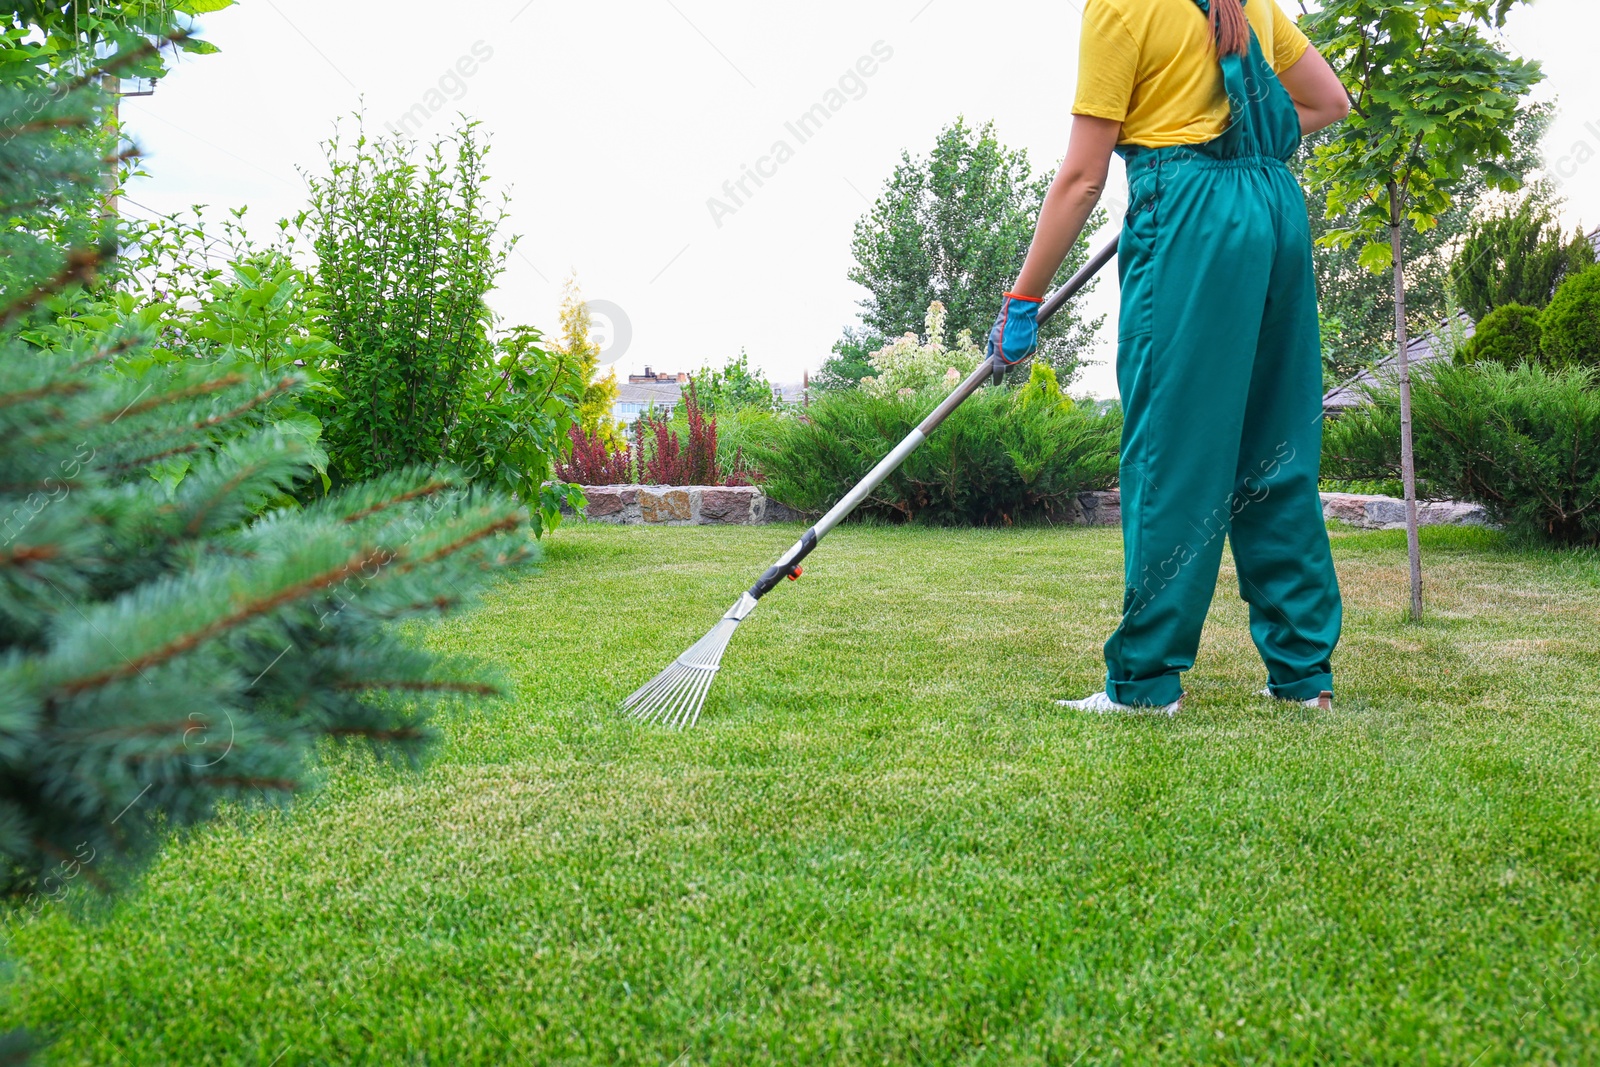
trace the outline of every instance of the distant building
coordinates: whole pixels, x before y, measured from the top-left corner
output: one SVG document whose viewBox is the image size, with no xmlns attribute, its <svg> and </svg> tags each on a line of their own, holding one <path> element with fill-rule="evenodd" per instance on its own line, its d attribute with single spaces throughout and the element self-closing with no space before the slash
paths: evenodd
<svg viewBox="0 0 1600 1067">
<path fill-rule="evenodd" d="M 655 373 L 647 364 L 642 374 L 629 374 L 628 379 L 628 384 L 638 385 L 649 384 L 653 385 L 670 384 L 684 385 L 688 382 L 689 376 L 686 372 L 666 373 Z"/>
<path fill-rule="evenodd" d="M 687 373 L 656 373 L 647 365 L 641 374 L 629 374 L 626 383 L 619 383 L 617 397 L 613 407 L 613 416 L 615 420 L 631 427 L 640 417 L 653 411 L 670 412 L 680 400 L 689 377 Z"/>
</svg>

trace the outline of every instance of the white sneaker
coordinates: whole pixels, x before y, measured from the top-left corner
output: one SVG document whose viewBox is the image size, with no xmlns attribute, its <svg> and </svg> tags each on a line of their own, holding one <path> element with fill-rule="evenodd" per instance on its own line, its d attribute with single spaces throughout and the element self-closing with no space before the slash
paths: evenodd
<svg viewBox="0 0 1600 1067">
<path fill-rule="evenodd" d="M 1104 691 L 1078 701 L 1060 700 L 1054 702 L 1059 706 L 1073 710 L 1103 715 L 1117 713 L 1174 716 L 1182 709 L 1183 698 L 1165 706 L 1151 705 L 1134 706 L 1121 704 L 1114 701 Z"/>
<path fill-rule="evenodd" d="M 1300 701 L 1294 701 L 1288 698 L 1280 698 L 1268 688 L 1262 690 L 1259 695 L 1276 700 L 1281 700 L 1287 703 L 1298 703 L 1304 708 L 1328 711 L 1332 711 L 1333 693 L 1329 691 L 1324 691 L 1316 698 Z"/>
</svg>

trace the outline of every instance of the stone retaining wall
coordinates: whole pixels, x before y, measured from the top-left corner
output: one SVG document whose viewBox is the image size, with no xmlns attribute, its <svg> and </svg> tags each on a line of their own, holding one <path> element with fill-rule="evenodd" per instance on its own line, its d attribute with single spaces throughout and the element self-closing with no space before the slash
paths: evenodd
<svg viewBox="0 0 1600 1067">
<path fill-rule="evenodd" d="M 803 515 L 768 497 L 757 487 L 685 487 L 629 485 L 585 487 L 588 520 L 623 525 L 752 525 L 806 521 Z M 1324 517 L 1368 529 L 1389 529 L 1404 526 L 1405 502 L 1389 497 L 1330 493 L 1322 495 Z M 1120 491 L 1110 490 L 1080 493 L 1058 520 L 1062 525 L 1121 526 Z M 1451 502 L 1424 502 L 1419 505 L 1420 525 L 1487 525 L 1487 516 L 1480 505 Z"/>
<path fill-rule="evenodd" d="M 1322 498 L 1325 519 L 1341 521 L 1364 529 L 1388 529 L 1403 528 L 1406 523 L 1406 508 L 1404 500 L 1383 496 L 1335 493 L 1323 493 Z M 1488 526 L 1487 513 L 1481 505 L 1448 501 L 1425 501 L 1418 504 L 1419 526 L 1458 525 Z"/>
<path fill-rule="evenodd" d="M 753 487 L 693 487 L 622 485 L 583 487 L 588 501 L 587 518 L 594 521 L 625 525 L 758 525 L 767 523 L 800 521 L 802 517 Z"/>
</svg>

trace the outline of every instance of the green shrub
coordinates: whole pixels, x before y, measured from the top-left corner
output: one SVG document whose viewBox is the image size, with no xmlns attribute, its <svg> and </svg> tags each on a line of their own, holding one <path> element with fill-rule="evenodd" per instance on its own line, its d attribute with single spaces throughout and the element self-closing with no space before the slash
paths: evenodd
<svg viewBox="0 0 1600 1067">
<path fill-rule="evenodd" d="M 1516 303 L 1544 309 L 1564 279 L 1595 263 L 1594 249 L 1581 231 L 1565 235 L 1547 202 L 1538 196 L 1528 196 L 1514 209 L 1477 220 L 1451 263 L 1448 276 L 1463 308 L 1476 319 L 1482 319 L 1495 309 Z"/>
<path fill-rule="evenodd" d="M 144 324 L 60 325 L 41 306 L 110 266 L 111 247 L 64 246 L 54 257 L 82 269 L 21 279 L 0 304 L 0 894 L 17 922 L 90 884 L 111 888 L 175 830 L 211 820 L 228 804 L 262 800 L 284 804 L 317 784 L 319 749 L 329 743 L 363 744 L 384 757 L 415 761 L 431 746 L 433 711 L 501 691 L 496 677 L 457 657 L 430 653 L 404 623 L 453 611 L 528 547 L 525 514 L 514 500 L 476 490 L 457 474 L 416 469 L 390 474 L 298 508 L 267 509 L 311 475 L 308 447 L 273 427 L 273 402 L 304 387 L 302 375 L 246 359 L 157 359 L 146 351 L 157 331 Z M 55 125 L 35 123 L 13 93 L 0 87 L 0 168 L 24 202 L 48 212 L 73 173 L 74 157 L 57 153 Z M 190 473 L 167 494 L 151 491 L 152 466 L 183 456 Z M 59 87 L 69 106 L 81 102 L 69 84 Z M 58 230 L 31 233 L 47 249 Z"/>
<path fill-rule="evenodd" d="M 1508 304 L 1492 310 L 1478 325 L 1473 337 L 1457 351 L 1455 359 L 1459 363 L 1493 362 L 1509 368 L 1524 362 L 1539 362 L 1541 358 L 1541 312 L 1536 308 L 1521 304 Z"/>
<path fill-rule="evenodd" d="M 1440 367 L 1415 382 L 1413 393 L 1417 470 L 1422 495 L 1471 500 L 1484 504 L 1493 520 L 1520 532 L 1568 545 L 1600 545 L 1600 391 L 1595 370 L 1588 368 L 1553 369 L 1526 363 L 1510 369 L 1494 364 Z M 1332 478 L 1393 479 L 1400 473 L 1398 394 L 1391 388 L 1371 392 L 1371 405 L 1330 422 L 1325 430 L 1324 461 L 1326 473 Z"/>
<path fill-rule="evenodd" d="M 1600 265 L 1573 276 L 1563 283 L 1542 315 L 1542 350 L 1547 361 L 1554 366 L 1581 366 L 1600 367 Z"/>
<path fill-rule="evenodd" d="M 1019 390 L 984 389 L 972 397 L 860 507 L 861 513 L 901 521 L 913 520 L 944 525 L 992 525 L 1063 516 L 1077 493 L 1116 485 L 1121 421 L 1120 410 L 1102 415 L 1093 403 L 1076 403 L 1061 394 L 1050 366 L 1036 363 L 1029 383 Z M 922 420 L 944 395 L 941 389 L 910 396 L 874 397 L 858 390 L 826 394 L 797 419 L 780 421 L 758 457 L 768 495 L 803 512 L 818 513 L 833 505 Z"/>
</svg>

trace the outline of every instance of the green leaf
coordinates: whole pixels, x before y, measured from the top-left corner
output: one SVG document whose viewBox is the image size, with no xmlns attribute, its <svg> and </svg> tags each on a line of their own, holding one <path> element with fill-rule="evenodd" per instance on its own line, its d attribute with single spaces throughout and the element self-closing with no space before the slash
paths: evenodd
<svg viewBox="0 0 1600 1067">
<path fill-rule="evenodd" d="M 1393 247 L 1388 243 L 1374 241 L 1362 248 L 1359 257 L 1360 265 L 1376 273 L 1390 269 L 1393 265 Z"/>
</svg>

